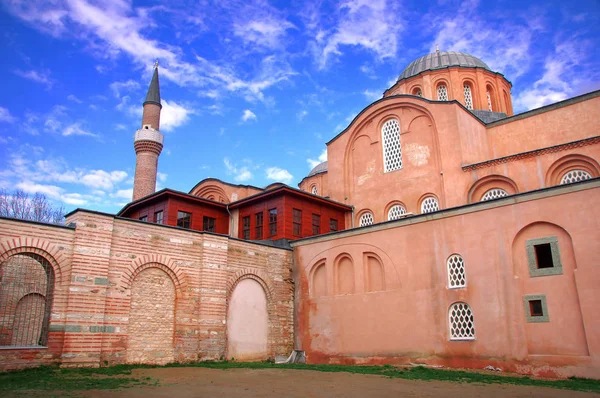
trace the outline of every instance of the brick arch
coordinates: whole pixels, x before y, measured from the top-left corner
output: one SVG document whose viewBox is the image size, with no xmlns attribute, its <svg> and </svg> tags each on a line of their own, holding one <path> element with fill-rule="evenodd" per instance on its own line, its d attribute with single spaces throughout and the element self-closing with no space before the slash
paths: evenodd
<svg viewBox="0 0 600 398">
<path fill-rule="evenodd" d="M 267 297 L 268 303 L 269 308 L 273 297 L 273 288 L 272 284 L 263 272 L 255 270 L 249 269 L 245 269 L 239 271 L 235 273 L 233 277 L 228 280 L 226 294 L 228 303 L 232 293 L 238 283 L 245 279 L 252 279 L 259 283 L 263 288 Z"/>
<path fill-rule="evenodd" d="M 62 271 L 60 264 L 65 258 L 58 248 L 53 243 L 36 238 L 17 238 L 0 243 L 0 263 L 2 263 L 14 255 L 30 253 L 39 255 L 48 261 L 48 262 L 52 267 L 54 274 L 54 282 L 56 286 L 62 283 Z"/>
<path fill-rule="evenodd" d="M 145 269 L 152 268 L 158 268 L 164 271 L 172 280 L 175 286 L 177 296 L 179 297 L 183 294 L 186 283 L 183 270 L 176 265 L 172 259 L 166 256 L 157 254 L 143 256 L 136 259 L 128 266 L 124 274 L 124 279 L 126 286 L 130 288 L 136 276 Z"/>
</svg>

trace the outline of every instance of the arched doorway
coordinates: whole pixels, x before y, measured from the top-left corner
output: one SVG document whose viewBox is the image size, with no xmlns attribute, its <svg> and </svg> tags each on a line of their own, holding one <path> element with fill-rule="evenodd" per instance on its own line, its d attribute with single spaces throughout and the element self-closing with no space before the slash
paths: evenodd
<svg viewBox="0 0 600 398">
<path fill-rule="evenodd" d="M 251 361 L 256 360 L 265 360 L 267 356 L 268 323 L 267 300 L 265 292 L 263 288 L 257 281 L 250 279 L 244 279 L 237 284 L 231 296 L 228 307 L 227 326 L 228 345 L 227 354 L 228 358 L 234 358 L 237 360 Z"/>
</svg>

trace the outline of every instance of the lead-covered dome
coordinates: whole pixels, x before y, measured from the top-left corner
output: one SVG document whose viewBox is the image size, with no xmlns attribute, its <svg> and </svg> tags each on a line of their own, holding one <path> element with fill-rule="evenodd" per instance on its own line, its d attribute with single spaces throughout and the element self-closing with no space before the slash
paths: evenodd
<svg viewBox="0 0 600 398">
<path fill-rule="evenodd" d="M 327 172 L 328 168 L 328 162 L 326 161 L 324 162 L 323 162 L 314 167 L 309 173 L 307 177 L 311 177 L 311 176 L 325 172 Z"/>
<path fill-rule="evenodd" d="M 410 63 L 403 71 L 398 79 L 398 81 L 412 77 L 428 70 L 434 70 L 446 68 L 453 66 L 469 67 L 490 69 L 483 61 L 471 55 L 459 52 L 450 51 L 446 52 L 437 51 L 435 52 L 421 57 Z"/>
</svg>

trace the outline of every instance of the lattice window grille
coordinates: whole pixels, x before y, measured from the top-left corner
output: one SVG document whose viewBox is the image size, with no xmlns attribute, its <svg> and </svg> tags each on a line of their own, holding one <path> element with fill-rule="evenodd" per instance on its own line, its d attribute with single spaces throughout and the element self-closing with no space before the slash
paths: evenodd
<svg viewBox="0 0 600 398">
<path fill-rule="evenodd" d="M 435 212 L 439 210 L 439 207 L 437 199 L 433 197 L 428 197 L 423 200 L 423 201 L 421 205 L 421 213 L 423 214 L 428 213 Z"/>
<path fill-rule="evenodd" d="M 53 296 L 54 280 L 54 273 L 48 261 L 41 256 L 31 253 L 13 255 L 0 265 L 0 346 L 11 346 L 15 347 L 32 346 L 43 346 L 47 345 L 48 329 Z"/>
<path fill-rule="evenodd" d="M 384 158 L 384 172 L 388 172 L 400 169 L 402 168 L 402 158 L 400 138 L 400 127 L 398 121 L 394 119 L 391 119 L 384 124 L 382 128 L 382 135 Z"/>
<path fill-rule="evenodd" d="M 419 89 L 417 89 L 414 94 L 415 95 L 421 97 L 422 97 L 422 91 Z"/>
<path fill-rule="evenodd" d="M 447 262 L 448 278 L 448 288 L 458 288 L 466 286 L 466 277 L 465 266 L 463 258 L 459 254 L 454 254 L 449 258 Z"/>
<path fill-rule="evenodd" d="M 316 195 L 318 191 L 317 192 L 317 187 L 316 185 L 311 188 L 311 193 L 314 195 Z"/>
<path fill-rule="evenodd" d="M 368 226 L 368 225 L 372 225 L 373 223 L 374 222 L 372 213 L 368 212 L 367 212 L 363 214 L 362 214 L 359 220 L 359 227 Z"/>
<path fill-rule="evenodd" d="M 450 336 L 450 340 L 473 340 L 475 337 L 474 316 L 472 311 L 468 304 L 460 302 L 454 304 L 450 307 L 449 314 Z"/>
<path fill-rule="evenodd" d="M 592 178 L 591 174 L 584 170 L 572 170 L 562 176 L 560 184 L 566 184 L 587 180 Z"/>
<path fill-rule="evenodd" d="M 438 99 L 440 101 L 448 101 L 448 93 L 446 85 L 442 84 L 440 85 L 439 85 L 437 89 Z"/>
<path fill-rule="evenodd" d="M 465 104 L 467 109 L 472 110 L 473 110 L 473 107 L 472 94 L 470 86 L 465 84 L 464 86 L 464 90 Z"/>
<path fill-rule="evenodd" d="M 492 106 L 491 94 L 488 90 L 486 93 L 488 108 L 489 111 L 493 111 Z"/>
<path fill-rule="evenodd" d="M 388 214 L 388 220 L 395 220 L 400 218 L 404 215 L 406 214 L 406 209 L 401 205 L 394 205 L 389 209 Z"/>
<path fill-rule="evenodd" d="M 481 199 L 481 201 L 486 201 L 504 197 L 508 196 L 508 194 L 505 190 L 498 188 L 494 188 L 485 192 Z"/>
</svg>

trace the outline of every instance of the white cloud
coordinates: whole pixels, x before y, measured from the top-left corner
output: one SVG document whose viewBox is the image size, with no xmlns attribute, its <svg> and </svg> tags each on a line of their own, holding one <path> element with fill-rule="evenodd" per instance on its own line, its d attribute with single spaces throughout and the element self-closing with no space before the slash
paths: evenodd
<svg viewBox="0 0 600 398">
<path fill-rule="evenodd" d="M 370 101 L 374 101 L 379 99 L 382 98 L 382 93 L 375 91 L 371 91 L 373 90 L 366 89 L 363 93 L 366 98 Z"/>
<path fill-rule="evenodd" d="M 293 177 L 294 176 L 287 171 L 287 170 L 276 167 L 271 167 L 266 169 L 266 177 L 267 179 L 288 184 L 292 181 Z"/>
<path fill-rule="evenodd" d="M 317 160 L 309 158 L 308 157 L 307 162 L 310 168 L 311 169 L 315 167 L 319 164 L 323 162 L 327 161 L 327 148 L 325 148 L 319 156 Z"/>
<path fill-rule="evenodd" d="M 168 101 L 162 98 L 161 102 L 163 106 L 161 113 L 160 124 L 160 129 L 169 132 L 173 131 L 177 127 L 181 126 L 189 121 L 189 115 L 194 114 L 194 110 L 183 105 L 179 104 L 174 101 Z"/>
<path fill-rule="evenodd" d="M 15 185 L 19 189 L 21 189 L 27 193 L 31 194 L 38 193 L 38 192 L 46 195 L 51 198 L 57 199 L 60 198 L 61 194 L 64 190 L 58 186 L 52 185 L 47 185 L 39 184 L 29 181 L 23 181 Z"/>
<path fill-rule="evenodd" d="M 240 21 L 234 25 L 234 34 L 242 39 L 246 44 L 251 44 L 255 46 L 271 49 L 282 47 L 282 39 L 288 29 L 293 29 L 296 27 L 289 22 L 272 16 L 265 16 L 261 19 L 253 19 Z"/>
<path fill-rule="evenodd" d="M 256 116 L 251 110 L 247 109 L 243 111 L 243 113 L 241 119 L 243 122 L 247 122 L 249 120 L 256 120 L 257 118 Z"/>
<path fill-rule="evenodd" d="M 121 98 L 122 94 L 138 90 L 140 88 L 140 84 L 133 80 L 128 80 L 124 82 L 112 82 L 109 86 L 116 98 Z"/>
<path fill-rule="evenodd" d="M 116 191 L 111 197 L 116 198 L 131 200 L 133 196 L 133 188 L 128 188 L 130 189 L 121 189 Z"/>
<path fill-rule="evenodd" d="M 50 71 L 39 71 L 31 70 L 25 71 L 19 70 L 15 70 L 14 73 L 19 76 L 32 81 L 43 84 L 48 88 L 52 88 L 53 82 L 49 77 Z"/>
<path fill-rule="evenodd" d="M 298 120 L 301 121 L 308 115 L 308 111 L 304 110 L 299 110 L 296 115 Z"/>
<path fill-rule="evenodd" d="M 157 177 L 159 182 L 163 183 L 166 182 L 168 175 L 168 174 L 160 172 L 157 172 Z"/>
<path fill-rule="evenodd" d="M 240 182 L 251 180 L 253 176 L 251 172 L 247 166 L 237 167 L 237 165 L 233 164 L 228 158 L 224 158 L 224 163 L 227 169 L 229 174 L 234 174 L 234 180 Z"/>
<path fill-rule="evenodd" d="M 62 135 L 65 136 L 80 135 L 85 136 L 98 137 L 98 135 L 88 131 L 83 128 L 82 127 L 80 123 L 72 123 L 74 124 L 69 125 L 63 130 Z M 48 120 L 47 123 L 49 122 Z"/>
<path fill-rule="evenodd" d="M 70 94 L 72 95 L 68 95 L 67 99 L 70 101 L 80 104 L 83 102 L 80 99 L 74 95 Z"/>
<path fill-rule="evenodd" d="M 80 180 L 82 184 L 96 189 L 111 190 L 113 189 L 115 184 L 123 181 L 127 178 L 127 173 L 123 171 L 113 171 L 109 172 L 102 170 L 92 170 L 82 175 Z"/>
<path fill-rule="evenodd" d="M 16 118 L 10 114 L 9 110 L 6 108 L 0 106 L 0 122 L 14 123 L 16 120 Z"/>
</svg>

